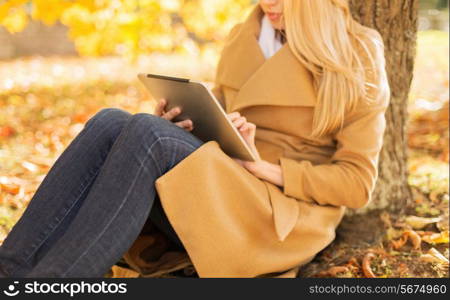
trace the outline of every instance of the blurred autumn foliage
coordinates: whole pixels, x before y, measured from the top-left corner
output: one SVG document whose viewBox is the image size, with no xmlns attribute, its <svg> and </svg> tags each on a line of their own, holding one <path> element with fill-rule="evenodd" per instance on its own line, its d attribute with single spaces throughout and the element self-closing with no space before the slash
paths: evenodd
<svg viewBox="0 0 450 300">
<path fill-rule="evenodd" d="M 68 27 L 70 37 L 74 42 L 79 53 L 83 55 L 98 56 L 116 54 L 132 57 L 154 51 L 187 52 L 199 52 L 217 50 L 231 26 L 244 17 L 249 11 L 251 0 L 215 0 L 213 5 L 207 0 L 76 0 L 69 1 L 53 0 L 10 0 L 0 2 L 0 24 L 13 33 L 22 31 L 31 19 L 38 20 L 50 26 L 58 21 Z"/>
</svg>

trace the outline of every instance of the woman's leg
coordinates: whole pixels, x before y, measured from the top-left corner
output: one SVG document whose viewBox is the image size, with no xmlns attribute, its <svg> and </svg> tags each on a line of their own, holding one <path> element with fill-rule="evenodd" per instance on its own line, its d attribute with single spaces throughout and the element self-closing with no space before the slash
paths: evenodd
<svg viewBox="0 0 450 300">
<path fill-rule="evenodd" d="M 169 121 L 144 112 L 133 115 L 120 134 L 112 148 L 92 187 L 83 205 L 65 233 L 55 244 L 30 273 L 25 276 L 30 277 L 102 277 L 114 263 L 116 263 L 131 246 L 136 239 L 147 219 L 153 204 L 156 192 L 154 184 L 157 179 L 200 146 L 202 142 L 190 133 Z"/>
<path fill-rule="evenodd" d="M 159 196 L 156 194 L 155 198 L 154 203 L 150 212 L 149 218 L 156 227 L 167 236 L 168 239 L 172 241 L 179 250 L 183 250 L 184 246 L 173 228 L 168 219 L 162 206 Z"/>
<path fill-rule="evenodd" d="M 23 215 L 13 228 L 0 248 L 0 272 L 6 273 L 2 276 L 14 276 L 21 277 L 32 269 L 47 252 L 52 245 L 61 237 L 77 213 L 88 193 L 115 140 L 132 114 L 116 108 L 107 108 L 100 111 L 87 122 L 84 128 L 74 139 L 56 161 L 36 191 Z"/>
</svg>

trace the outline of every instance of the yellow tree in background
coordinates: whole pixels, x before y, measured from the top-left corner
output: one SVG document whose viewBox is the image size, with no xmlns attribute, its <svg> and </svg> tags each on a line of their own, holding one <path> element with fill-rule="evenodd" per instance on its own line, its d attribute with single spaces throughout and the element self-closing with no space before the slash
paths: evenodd
<svg viewBox="0 0 450 300">
<path fill-rule="evenodd" d="M 233 24 L 243 19 L 249 12 L 250 4 L 256 1 L 248 0 L 8 0 L 0 0 L 0 25 L 4 26 L 9 32 L 14 33 L 22 31 L 31 19 L 40 21 L 49 26 L 58 21 L 65 25 L 69 28 L 69 35 L 81 55 L 97 56 L 106 55 L 123 55 L 135 57 L 137 55 L 154 51 L 168 52 L 173 51 L 194 53 L 204 51 L 212 48 L 216 50 L 221 47 L 221 43 Z"/>
</svg>

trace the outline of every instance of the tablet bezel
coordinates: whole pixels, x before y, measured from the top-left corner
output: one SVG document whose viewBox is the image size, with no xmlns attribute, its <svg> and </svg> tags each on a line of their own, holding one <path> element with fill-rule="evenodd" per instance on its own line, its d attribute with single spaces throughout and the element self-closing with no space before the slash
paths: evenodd
<svg viewBox="0 0 450 300">
<path fill-rule="evenodd" d="M 245 149 L 246 155 L 245 160 L 253 161 L 257 160 L 256 156 L 251 150 L 238 130 L 228 118 L 226 112 L 207 85 L 203 82 L 185 78 L 169 76 L 159 74 L 149 73 L 139 73 L 138 76 L 139 79 L 143 84 L 149 92 L 152 97 L 155 98 L 152 93 L 146 81 L 150 78 L 169 81 L 181 82 L 189 84 L 193 84 L 201 86 L 205 90 L 206 90 L 210 98 L 212 99 L 215 106 L 220 112 L 222 119 L 233 132 L 240 142 L 242 147 Z M 169 101 L 167 105 L 167 110 L 169 110 L 177 105 L 171 105 Z M 196 101 L 202 101 L 201 99 Z M 237 151 L 241 153 L 243 151 Z"/>
</svg>

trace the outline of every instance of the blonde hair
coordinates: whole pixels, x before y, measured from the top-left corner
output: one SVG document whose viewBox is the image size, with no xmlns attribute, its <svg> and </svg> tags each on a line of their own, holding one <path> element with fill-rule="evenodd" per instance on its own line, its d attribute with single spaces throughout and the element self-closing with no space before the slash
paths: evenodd
<svg viewBox="0 0 450 300">
<path fill-rule="evenodd" d="M 382 97 L 388 97 L 390 92 L 385 69 L 384 44 L 378 32 L 360 24 L 352 18 L 347 0 L 284 0 L 284 10 L 285 28 L 288 44 L 293 53 L 306 68 L 312 73 L 317 94 L 317 103 L 314 115 L 312 136 L 319 136 L 330 133 L 343 128 L 344 116 L 355 109 L 358 103 L 362 99 L 375 102 Z M 361 47 L 364 51 L 361 56 Z"/>
</svg>

